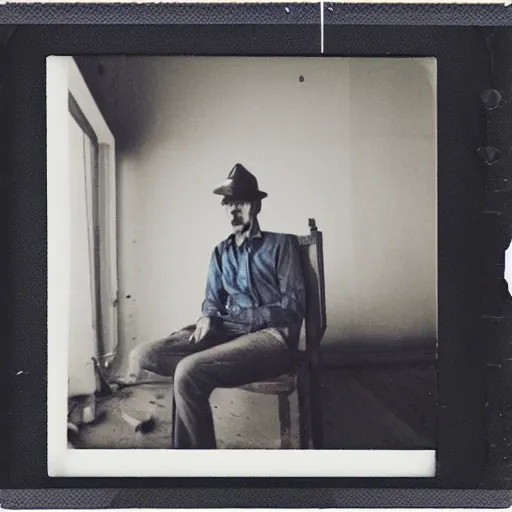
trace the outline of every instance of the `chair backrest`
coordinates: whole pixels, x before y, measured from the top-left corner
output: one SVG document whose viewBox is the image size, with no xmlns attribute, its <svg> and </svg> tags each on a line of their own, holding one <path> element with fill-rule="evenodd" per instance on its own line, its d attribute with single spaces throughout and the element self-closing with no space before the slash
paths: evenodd
<svg viewBox="0 0 512 512">
<path fill-rule="evenodd" d="M 304 275 L 306 286 L 305 338 L 307 351 L 316 351 L 319 346 L 325 332 L 326 326 L 326 312 L 325 289 L 324 267 L 323 256 L 323 241 L 322 232 L 317 229 L 315 219 L 309 219 L 310 235 L 297 236 L 301 249 Z"/>
</svg>

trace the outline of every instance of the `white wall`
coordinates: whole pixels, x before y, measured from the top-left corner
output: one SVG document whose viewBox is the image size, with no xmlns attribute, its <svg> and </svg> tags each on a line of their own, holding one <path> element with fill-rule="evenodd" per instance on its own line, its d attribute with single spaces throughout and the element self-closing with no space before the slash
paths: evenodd
<svg viewBox="0 0 512 512">
<path fill-rule="evenodd" d="M 162 337 L 199 316 L 210 252 L 215 244 L 230 233 L 219 198 L 210 192 L 239 161 L 258 177 L 261 188 L 270 194 L 264 201 L 260 220 L 263 229 L 306 234 L 308 217 L 314 217 L 324 234 L 328 316 L 325 346 L 337 346 L 341 343 L 412 343 L 423 340 L 436 341 L 436 233 L 435 62 L 409 59 L 227 58 L 113 58 L 100 58 L 102 70 L 98 73 L 97 60 L 81 63 L 88 82 L 116 136 L 119 162 L 120 344 L 127 349 L 146 340 Z"/>
<path fill-rule="evenodd" d="M 346 336 L 358 339 L 400 339 L 421 338 L 434 339 L 436 335 L 437 241 L 437 194 L 435 137 L 436 123 L 434 93 L 435 82 L 434 61 L 403 59 L 384 60 L 369 59 L 351 61 L 350 82 L 350 123 L 352 223 L 353 239 L 347 250 L 352 249 L 355 267 L 349 288 L 354 298 L 343 303 L 344 319 L 340 332 Z M 342 287 L 335 288 L 340 296 L 344 293 Z M 343 300 L 341 296 L 336 302 L 341 305 Z"/>
</svg>

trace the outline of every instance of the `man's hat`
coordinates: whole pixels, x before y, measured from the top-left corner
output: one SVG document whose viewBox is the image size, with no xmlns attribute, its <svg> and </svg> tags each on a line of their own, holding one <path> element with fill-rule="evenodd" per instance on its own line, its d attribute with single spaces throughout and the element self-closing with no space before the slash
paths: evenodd
<svg viewBox="0 0 512 512">
<path fill-rule="evenodd" d="M 251 173 L 241 164 L 237 163 L 233 168 L 224 183 L 218 187 L 214 189 L 213 194 L 222 195 L 236 200 L 249 201 L 259 200 L 267 197 L 267 193 L 259 190 L 258 183 L 256 177 Z"/>
</svg>

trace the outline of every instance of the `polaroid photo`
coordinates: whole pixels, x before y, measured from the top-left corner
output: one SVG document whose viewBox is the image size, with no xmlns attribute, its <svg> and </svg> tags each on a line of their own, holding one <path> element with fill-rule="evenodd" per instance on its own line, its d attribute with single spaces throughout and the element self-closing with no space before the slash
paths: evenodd
<svg viewBox="0 0 512 512">
<path fill-rule="evenodd" d="M 57 477 L 270 477 L 275 476 L 434 477 L 436 460 L 437 260 L 437 139 L 436 62 L 435 58 L 118 56 L 52 56 L 47 58 L 48 321 L 48 474 Z"/>
</svg>

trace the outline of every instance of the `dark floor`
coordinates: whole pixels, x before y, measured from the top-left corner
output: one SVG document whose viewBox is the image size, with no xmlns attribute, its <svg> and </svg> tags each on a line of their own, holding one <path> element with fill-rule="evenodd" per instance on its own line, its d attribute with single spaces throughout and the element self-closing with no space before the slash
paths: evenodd
<svg viewBox="0 0 512 512">
<path fill-rule="evenodd" d="M 325 448 L 366 449 L 391 449 L 436 448 L 436 373 L 434 365 L 424 365 L 413 368 L 399 367 L 394 369 L 373 367 L 364 368 L 334 369 L 324 372 L 322 385 L 323 391 L 323 407 Z"/>
<path fill-rule="evenodd" d="M 417 366 L 326 368 L 322 371 L 322 401 L 325 449 L 434 449 L 436 444 L 436 372 L 433 364 L 422 364 Z M 97 403 L 98 420 L 95 424 L 82 428 L 74 447 L 81 448 L 170 448 L 170 385 L 149 385 L 124 390 L 113 397 Z M 211 400 L 219 448 L 253 448 L 270 449 L 279 448 L 280 439 L 276 397 L 253 394 L 244 390 L 215 390 Z M 152 412 L 156 420 L 155 431 L 145 435 L 136 435 L 133 428 L 122 417 L 123 412 L 138 418 Z M 297 421 L 292 421 L 292 435 L 294 447 L 298 447 Z M 296 397 L 292 397 L 292 418 L 296 418 Z"/>
</svg>

